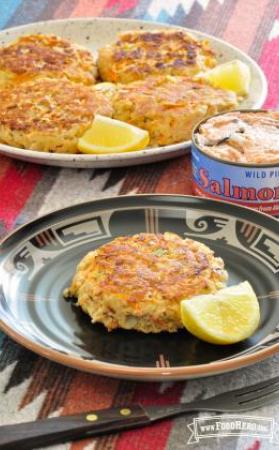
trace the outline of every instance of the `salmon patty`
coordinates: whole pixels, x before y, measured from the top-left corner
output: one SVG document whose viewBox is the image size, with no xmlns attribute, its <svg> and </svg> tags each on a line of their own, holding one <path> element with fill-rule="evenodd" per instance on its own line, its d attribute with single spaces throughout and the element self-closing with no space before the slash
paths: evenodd
<svg viewBox="0 0 279 450">
<path fill-rule="evenodd" d="M 52 35 L 35 34 L 23 36 L 14 42 L 0 48 L 0 88 L 11 83 L 15 84 L 32 79 L 38 76 L 56 78 L 66 78 L 72 81 L 88 85 L 94 84 L 97 74 L 97 70 L 95 60 L 90 52 L 86 49 L 58 36 Z"/>
<path fill-rule="evenodd" d="M 101 322 L 109 331 L 117 328 L 132 329 L 147 333 L 156 333 L 164 331 L 174 332 L 183 327 L 180 314 L 180 302 L 195 295 L 214 292 L 225 286 L 227 279 L 227 273 L 224 269 L 223 259 L 214 256 L 213 251 L 202 243 L 189 239 L 184 239 L 172 233 L 157 234 L 147 233 L 142 233 L 133 236 L 119 237 L 86 255 L 79 264 L 69 289 L 64 292 L 65 298 L 72 297 L 77 298 L 77 304 L 92 318 L 92 322 Z"/>
<path fill-rule="evenodd" d="M 142 80 L 123 85 L 118 85 L 114 92 L 113 99 L 113 105 L 114 109 L 113 118 L 126 122 L 148 131 L 150 135 L 150 146 L 162 146 L 179 142 L 191 139 L 192 127 L 206 116 L 233 109 L 238 105 L 236 94 L 232 92 L 212 87 L 206 84 L 199 82 L 195 82 L 186 77 L 174 76 L 153 76 Z"/>
<path fill-rule="evenodd" d="M 0 142 L 16 147 L 47 152 L 66 153 L 76 153 L 78 139 L 90 127 L 96 113 L 107 116 L 112 116 L 112 108 L 111 103 L 106 95 L 89 87 L 69 81 L 65 79 L 37 78 L 33 80 L 0 90 Z"/>
<path fill-rule="evenodd" d="M 146 30 L 148 31 L 132 30 L 119 34 L 115 43 L 107 45 L 99 50 L 99 54 L 97 62 L 101 78 L 105 81 L 127 83 L 137 80 L 146 78 L 147 76 L 165 74 L 173 75 L 192 76 L 199 72 L 215 66 L 216 62 L 215 54 L 206 40 L 199 41 L 189 33 L 181 29 L 175 29 L 173 30 Z"/>
</svg>

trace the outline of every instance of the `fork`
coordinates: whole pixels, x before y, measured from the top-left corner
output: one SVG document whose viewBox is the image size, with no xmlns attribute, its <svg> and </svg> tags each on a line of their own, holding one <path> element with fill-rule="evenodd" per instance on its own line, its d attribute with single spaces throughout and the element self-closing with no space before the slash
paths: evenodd
<svg viewBox="0 0 279 450">
<path fill-rule="evenodd" d="M 233 412 L 245 412 L 262 406 L 275 399 L 279 396 L 279 376 L 250 386 L 222 393 L 216 396 L 192 402 L 159 406 L 152 406 L 132 405 L 93 411 L 76 415 L 64 416 L 5 426 L 0 427 L 0 450 L 26 450 L 81 438 L 87 438 L 101 434 L 129 429 L 144 426 L 163 419 L 178 416 L 188 412 L 198 411 Z"/>
</svg>

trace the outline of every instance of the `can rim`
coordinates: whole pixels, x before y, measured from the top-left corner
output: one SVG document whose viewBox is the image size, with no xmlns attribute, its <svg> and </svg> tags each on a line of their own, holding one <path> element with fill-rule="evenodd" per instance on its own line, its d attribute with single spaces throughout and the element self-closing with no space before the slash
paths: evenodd
<svg viewBox="0 0 279 450">
<path fill-rule="evenodd" d="M 255 168 L 262 168 L 279 167 L 279 163 L 262 164 L 250 163 L 244 163 L 227 161 L 207 154 L 199 145 L 196 141 L 196 134 L 200 126 L 211 118 L 235 112 L 250 112 L 257 113 L 261 112 L 266 113 L 271 112 L 270 110 L 260 109 L 251 109 L 247 108 L 245 109 L 235 109 L 225 112 L 219 113 L 212 115 L 208 116 L 204 118 L 196 124 L 192 131 L 192 146 L 194 145 L 198 151 L 208 158 L 216 161 L 217 162 L 238 167 Z"/>
</svg>

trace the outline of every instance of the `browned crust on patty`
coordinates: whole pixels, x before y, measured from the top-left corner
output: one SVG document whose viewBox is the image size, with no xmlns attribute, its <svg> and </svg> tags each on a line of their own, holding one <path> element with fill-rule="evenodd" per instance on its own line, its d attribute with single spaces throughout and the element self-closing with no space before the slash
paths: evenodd
<svg viewBox="0 0 279 450">
<path fill-rule="evenodd" d="M 94 322 L 102 322 L 109 330 L 120 327 L 129 329 L 133 328 L 145 332 L 175 331 L 183 326 L 180 315 L 180 300 L 203 293 L 214 292 L 225 285 L 227 277 L 223 262 L 220 258 L 216 258 L 211 250 L 202 243 L 189 239 L 183 239 L 173 233 L 158 234 L 143 233 L 132 236 L 125 236 L 117 238 L 85 256 L 78 267 L 70 288 L 65 294 L 76 297 L 81 308 L 92 317 Z"/>
<path fill-rule="evenodd" d="M 195 82 L 186 77 L 174 76 L 152 76 L 145 79 L 118 86 L 113 97 L 114 113 L 113 117 L 144 129 L 148 131 L 150 135 L 150 145 L 152 146 L 173 144 L 181 141 L 190 139 L 192 130 L 195 124 L 208 115 L 214 114 L 235 108 L 238 104 L 236 95 L 233 92 L 215 88 L 200 82 Z"/>
<path fill-rule="evenodd" d="M 163 30 L 141 31 L 133 30 L 119 34 L 116 42 L 105 47 L 99 50 L 99 56 L 97 62 L 102 79 L 106 81 L 119 82 L 125 83 L 145 78 L 146 76 L 164 74 L 191 76 L 202 70 L 216 66 L 215 54 L 206 40 L 199 41 L 190 34 L 182 30 Z"/>
<path fill-rule="evenodd" d="M 80 82 L 86 85 L 94 84 L 97 73 L 96 66 L 93 56 L 88 50 L 66 40 L 54 35 L 49 35 L 38 34 L 23 36 L 16 41 L 6 46 L 0 48 L 0 71 L 6 72 L 7 76 L 10 77 L 10 81 L 15 83 L 29 79 L 39 75 L 59 78 L 64 77 L 76 82 Z"/>
<path fill-rule="evenodd" d="M 0 91 L 0 141 L 13 146 L 40 150 L 44 151 L 77 152 L 77 140 L 91 124 L 96 113 L 112 116 L 112 106 L 106 96 L 100 92 L 96 92 L 92 88 L 63 79 L 38 78 Z"/>
</svg>

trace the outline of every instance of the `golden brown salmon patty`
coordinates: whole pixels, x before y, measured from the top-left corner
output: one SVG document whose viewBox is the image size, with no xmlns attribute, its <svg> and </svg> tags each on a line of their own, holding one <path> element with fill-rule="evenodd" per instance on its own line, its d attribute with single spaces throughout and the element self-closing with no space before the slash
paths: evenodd
<svg viewBox="0 0 279 450">
<path fill-rule="evenodd" d="M 110 44 L 99 50 L 99 54 L 97 62 L 101 78 L 106 81 L 126 83 L 137 80 L 146 78 L 147 76 L 164 74 L 175 75 L 192 76 L 198 72 L 203 71 L 216 65 L 216 61 L 214 53 L 206 40 L 199 41 L 189 33 L 178 29 L 172 30 L 160 30 L 144 31 L 132 30 L 119 34 L 117 40 L 114 44 Z"/>
<path fill-rule="evenodd" d="M 77 139 L 90 127 L 96 113 L 108 116 L 112 116 L 112 109 L 111 102 L 103 93 L 92 88 L 63 79 L 38 78 L 31 81 L 21 83 L 15 86 L 0 90 L 0 142 L 17 147 L 47 152 L 70 153 L 77 153 Z"/>
<path fill-rule="evenodd" d="M 72 81 L 88 85 L 94 84 L 97 74 L 97 70 L 94 58 L 88 50 L 59 37 L 54 35 L 47 35 L 40 34 L 23 36 L 0 49 L 0 86 L 4 86 L 7 83 L 16 83 L 30 79 L 39 76 L 55 78 L 67 78 Z"/>
<path fill-rule="evenodd" d="M 110 330 L 117 328 L 133 329 L 147 333 L 165 331 L 174 332 L 183 326 L 180 315 L 180 301 L 198 294 L 214 292 L 223 287 L 227 279 L 227 273 L 224 269 L 223 259 L 215 257 L 213 251 L 202 243 L 189 239 L 183 239 L 172 233 L 157 234 L 142 233 L 133 236 L 119 237 L 86 255 L 79 264 L 71 285 L 64 293 L 64 297 L 75 297 L 79 306 L 91 317 L 93 322 L 101 322 Z"/>
<path fill-rule="evenodd" d="M 208 115 L 229 110 L 234 108 L 238 105 L 236 94 L 230 91 L 215 88 L 208 85 L 193 81 L 185 77 L 159 76 L 161 77 L 151 77 L 124 85 L 118 85 L 114 98 L 114 118 L 131 124 L 146 130 L 150 133 L 150 146 L 161 146 L 175 143 L 190 139 L 192 130 L 195 124 Z"/>
</svg>

